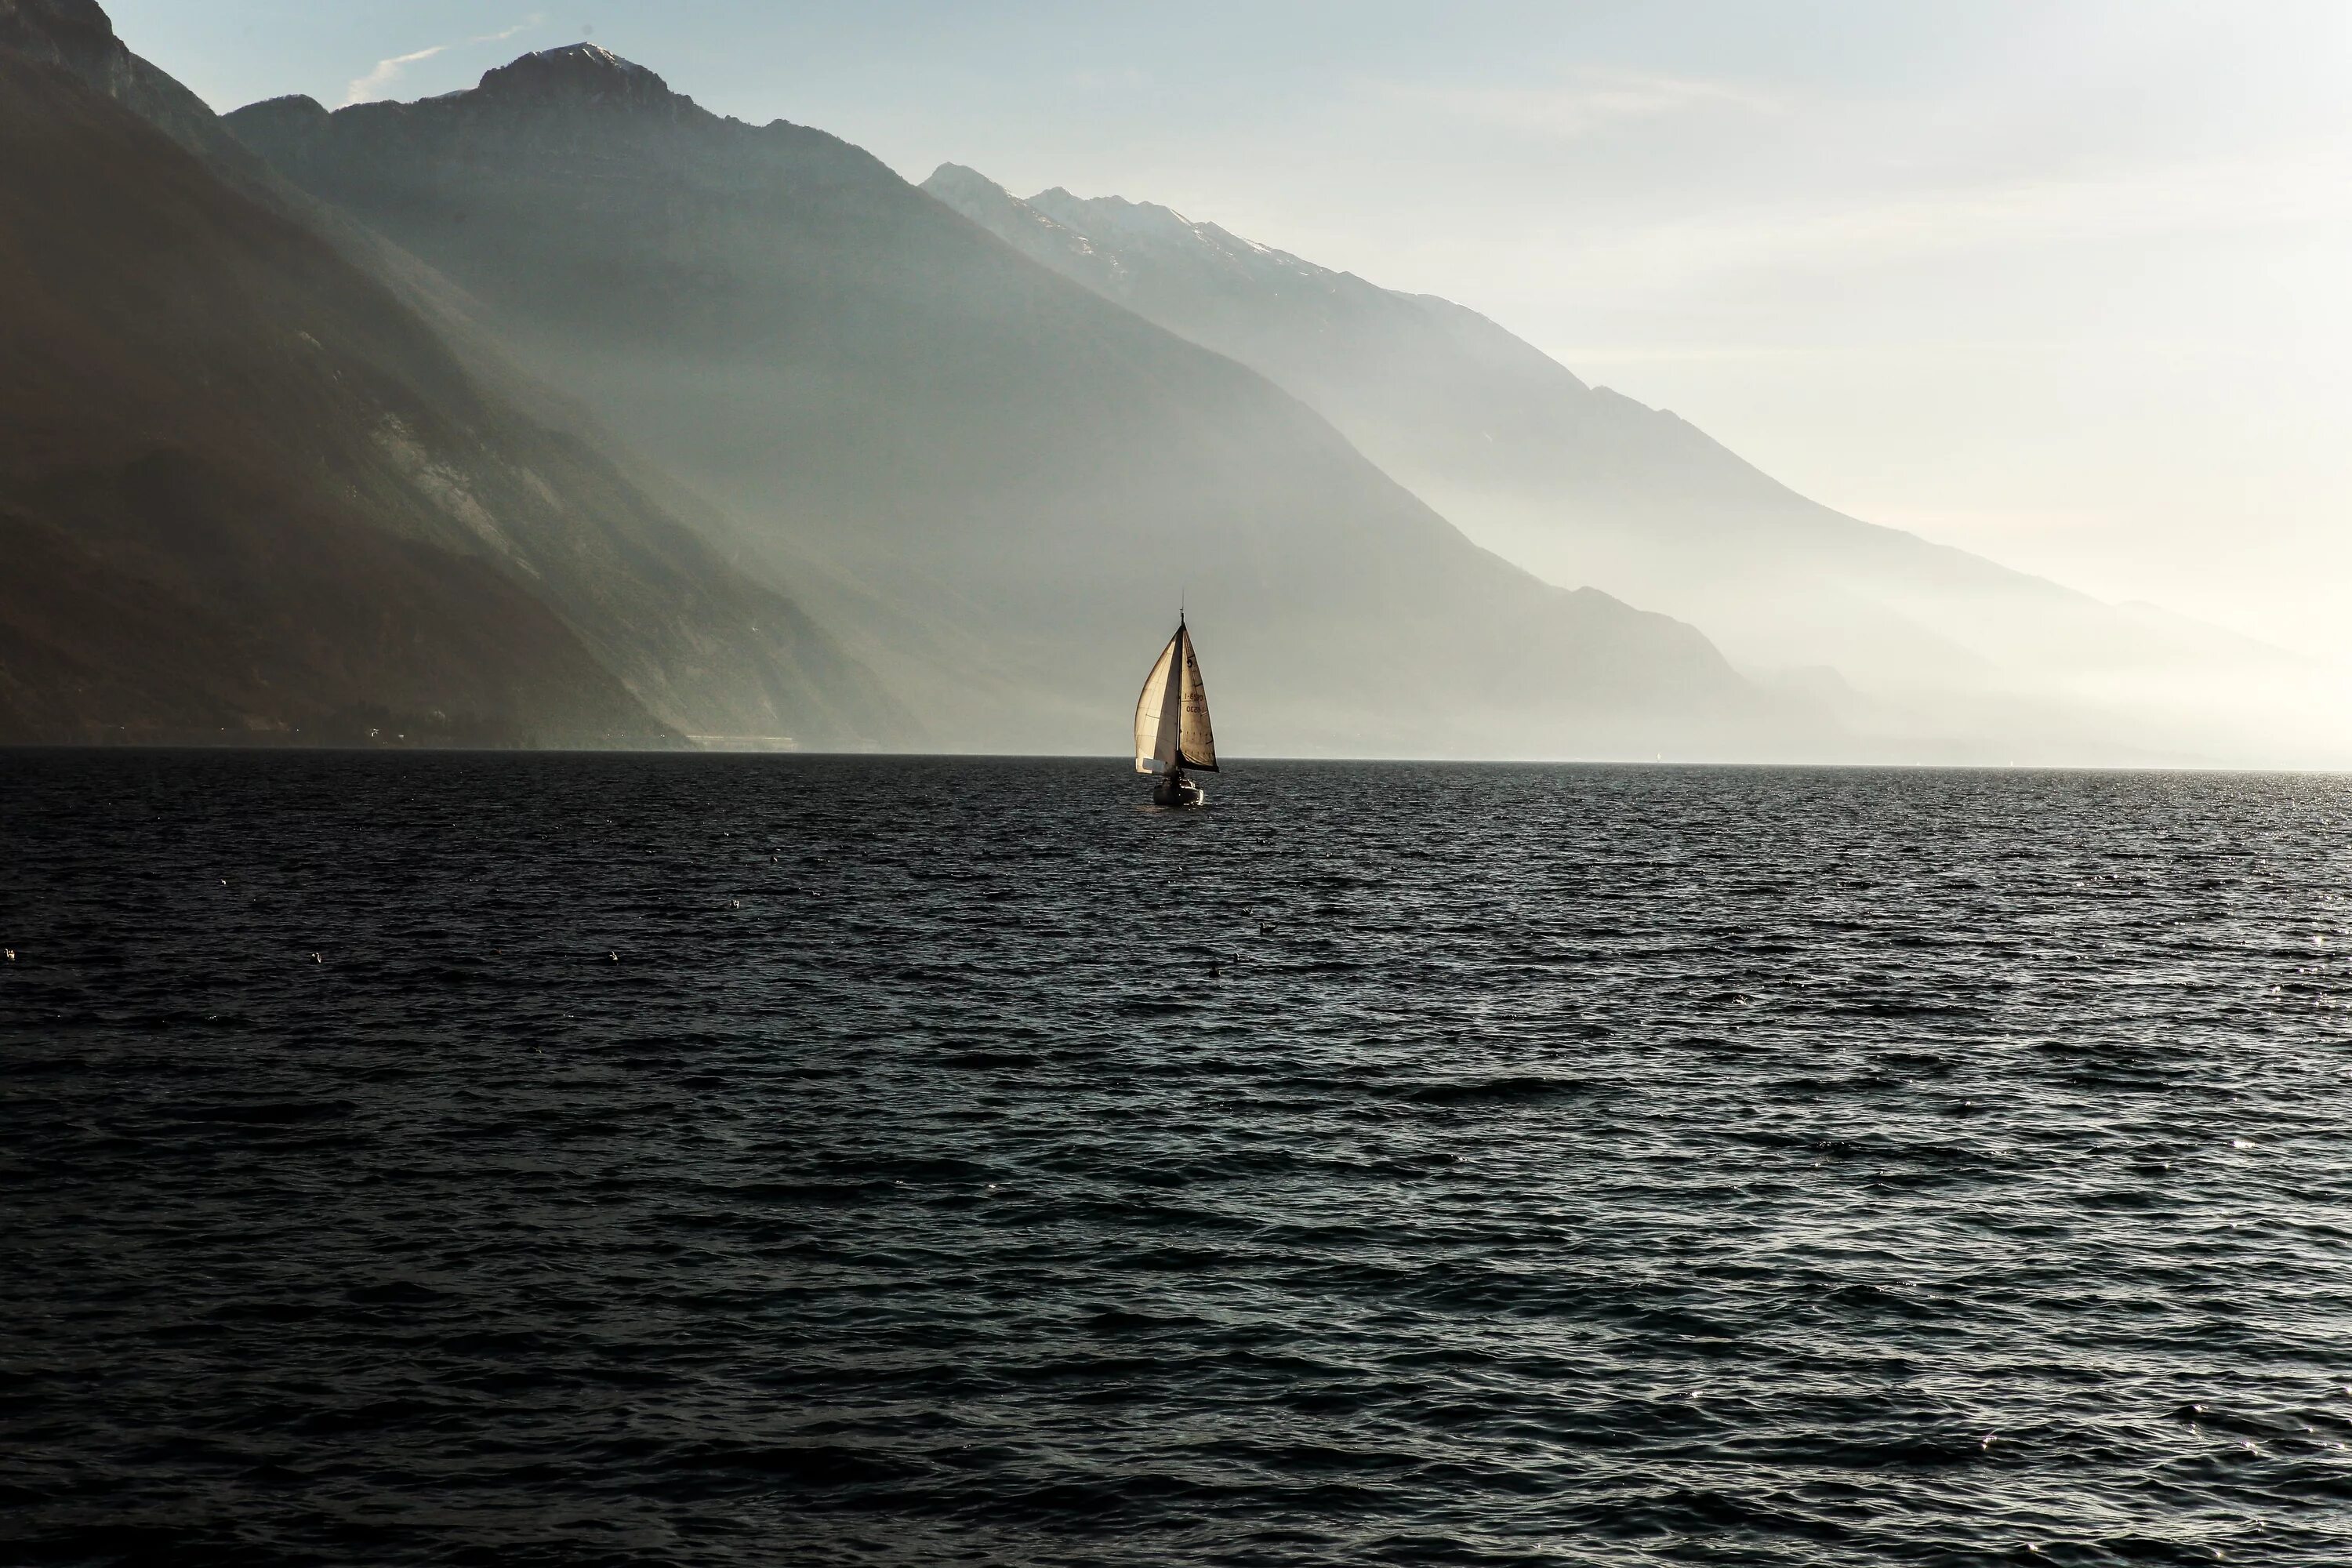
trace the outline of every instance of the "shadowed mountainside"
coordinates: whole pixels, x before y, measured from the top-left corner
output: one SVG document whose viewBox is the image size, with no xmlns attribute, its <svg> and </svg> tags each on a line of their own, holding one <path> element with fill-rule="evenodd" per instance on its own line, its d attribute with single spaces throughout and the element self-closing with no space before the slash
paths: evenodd
<svg viewBox="0 0 2352 1568">
<path fill-rule="evenodd" d="M 100 8 L 82 0 L 0 0 L 0 331 L 12 370 L 0 388 L 0 525 L 10 569 L 0 576 L 0 738 L 20 741 L 425 741 L 454 743 L 676 744 L 679 731 L 800 735 L 838 742 L 907 732 L 880 688 L 776 593 L 744 577 L 599 451 L 594 431 L 523 411 L 526 386 L 483 345 L 455 346 L 388 278 L 400 258 L 355 237 L 253 159 L 191 94 L 123 47 Z"/>
<path fill-rule="evenodd" d="M 946 163 L 922 188 L 1032 258 L 1177 333 L 1252 366 L 1322 413 L 1374 461 L 1484 544 L 1555 582 L 1589 584 L 1694 621 L 1748 668 L 1811 687 L 1864 727 L 1916 741 L 1946 740 L 1948 755 L 2042 755 L 2076 760 L 2259 753 L 2283 732 L 2307 743 L 2309 726 L 2248 702 L 2308 673 L 2281 652 L 2189 621 L 2145 616 L 1955 549 L 1843 516 L 1789 490 L 1679 418 L 1591 385 L 1483 316 L 1442 299 L 1382 289 L 1145 202 L 1078 198 L 1057 187 L 1021 201 L 972 170 Z"/>
<path fill-rule="evenodd" d="M 1697 632 L 1598 593 L 1552 588 L 1475 546 L 1370 464 L 1315 413 L 1260 377 L 1018 256 L 845 142 L 782 121 L 758 128 L 707 113 L 643 68 L 576 45 L 493 69 L 468 93 L 327 111 L 309 99 L 272 100 L 229 115 L 230 129 L 280 173 L 456 280 L 517 355 L 740 519 L 749 549 L 772 571 L 829 584 L 807 600 L 950 744 L 993 750 L 1101 749 L 1117 743 L 1142 668 L 1186 596 L 1231 749 L 1486 755 L 1753 755 L 1822 743 L 1738 677 Z"/>
</svg>

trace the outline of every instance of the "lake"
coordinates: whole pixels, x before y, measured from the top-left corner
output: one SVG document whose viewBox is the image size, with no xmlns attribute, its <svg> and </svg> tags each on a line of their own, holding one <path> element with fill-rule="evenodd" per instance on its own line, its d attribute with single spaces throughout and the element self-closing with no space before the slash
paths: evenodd
<svg viewBox="0 0 2352 1568">
<path fill-rule="evenodd" d="M 2352 1557 L 2352 780 L 2324 776 L 1230 763 L 1199 813 L 1146 810 L 1147 784 L 1116 760 L 0 752 L 0 1543 L 16 1561 L 447 1563 L 2344 1563 Z"/>
</svg>

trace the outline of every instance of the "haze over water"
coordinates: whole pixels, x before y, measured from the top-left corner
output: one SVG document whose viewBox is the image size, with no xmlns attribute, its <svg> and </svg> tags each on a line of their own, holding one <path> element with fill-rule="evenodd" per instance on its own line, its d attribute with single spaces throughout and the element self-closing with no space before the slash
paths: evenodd
<svg viewBox="0 0 2352 1568">
<path fill-rule="evenodd" d="M 2345 1131 L 2352 782 L 2301 776 L 1240 763 L 1197 814 L 1150 813 L 1122 763 L 737 757 L 7 753 L 0 764 L 0 1538 L 12 1560 L 448 1563 L 2263 1563 L 2352 1562 L 2352 1138 Z"/>
</svg>

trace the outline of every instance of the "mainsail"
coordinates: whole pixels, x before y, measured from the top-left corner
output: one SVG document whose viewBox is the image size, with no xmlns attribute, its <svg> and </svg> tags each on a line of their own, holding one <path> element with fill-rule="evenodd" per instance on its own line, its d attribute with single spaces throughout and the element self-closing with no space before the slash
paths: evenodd
<svg viewBox="0 0 2352 1568">
<path fill-rule="evenodd" d="M 1136 712 L 1136 766 L 1139 773 L 1186 769 L 1218 771 L 1205 692 L 1188 631 L 1180 618 L 1180 626 L 1146 678 Z"/>
</svg>

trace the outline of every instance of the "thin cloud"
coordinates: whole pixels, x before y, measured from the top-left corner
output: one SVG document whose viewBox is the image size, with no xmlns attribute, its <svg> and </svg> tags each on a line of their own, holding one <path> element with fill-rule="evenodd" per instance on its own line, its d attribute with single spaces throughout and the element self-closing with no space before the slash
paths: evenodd
<svg viewBox="0 0 2352 1568">
<path fill-rule="evenodd" d="M 409 67 L 446 52 L 456 45 L 441 44 L 378 61 L 368 73 L 349 82 L 343 103 L 347 106 L 380 99 Z M 495 33 L 472 37 L 465 41 L 469 44 L 501 42 L 545 23 L 545 13 L 535 13 L 525 19 Z"/>
<path fill-rule="evenodd" d="M 1561 140 L 1580 139 L 1611 123 L 1716 110 L 1771 114 L 1783 107 L 1779 98 L 1728 81 L 1587 67 L 1555 85 L 1529 88 L 1455 85 L 1440 83 L 1378 81 L 1368 84 L 1377 94 L 1398 106 L 1528 135 Z"/>
<path fill-rule="evenodd" d="M 404 55 L 379 60 L 369 72 L 349 82 L 344 102 L 345 106 L 369 101 L 380 96 L 409 66 L 446 52 L 452 46 L 437 45 Z"/>
</svg>

